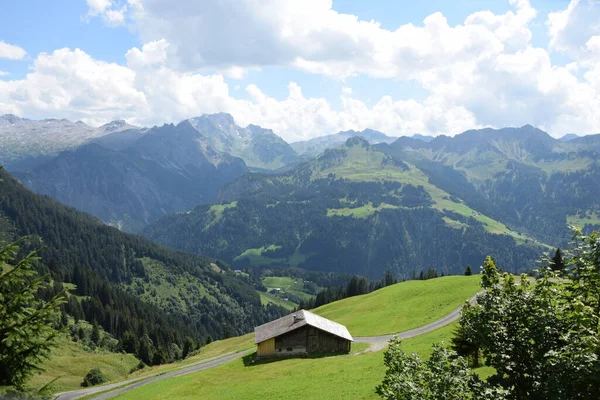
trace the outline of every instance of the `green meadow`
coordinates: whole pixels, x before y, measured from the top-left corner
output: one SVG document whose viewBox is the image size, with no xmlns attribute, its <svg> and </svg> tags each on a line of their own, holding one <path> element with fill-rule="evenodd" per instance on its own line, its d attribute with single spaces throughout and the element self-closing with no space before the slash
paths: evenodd
<svg viewBox="0 0 600 400">
<path fill-rule="evenodd" d="M 408 281 L 387 287 L 368 294 L 349 298 L 322 306 L 313 311 L 317 314 L 345 325 L 353 336 L 370 336 L 388 334 L 411 329 L 426 325 L 448 314 L 472 297 L 479 289 L 479 278 L 476 274 L 472 276 L 451 276 L 421 281 Z"/>
</svg>

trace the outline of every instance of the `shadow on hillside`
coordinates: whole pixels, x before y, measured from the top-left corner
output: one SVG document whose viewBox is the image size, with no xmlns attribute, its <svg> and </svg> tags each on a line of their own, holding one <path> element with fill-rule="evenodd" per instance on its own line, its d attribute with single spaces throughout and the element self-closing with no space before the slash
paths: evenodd
<svg viewBox="0 0 600 400">
<path fill-rule="evenodd" d="M 319 353 L 304 355 L 283 356 L 259 359 L 257 357 L 257 353 L 255 352 L 242 357 L 244 366 L 249 367 L 260 365 L 268 364 L 280 361 L 291 359 L 316 359 L 329 357 L 338 356 L 348 355 L 350 353 Z"/>
</svg>

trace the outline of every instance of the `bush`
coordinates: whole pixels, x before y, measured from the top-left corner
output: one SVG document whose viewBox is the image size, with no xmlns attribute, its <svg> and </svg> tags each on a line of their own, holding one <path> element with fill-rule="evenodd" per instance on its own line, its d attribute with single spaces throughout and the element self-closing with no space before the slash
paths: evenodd
<svg viewBox="0 0 600 400">
<path fill-rule="evenodd" d="M 81 385 L 83 387 L 88 387 L 93 386 L 104 383 L 108 380 L 99 368 L 94 368 L 87 373 Z"/>
<path fill-rule="evenodd" d="M 129 374 L 131 374 L 146 367 L 146 364 L 142 361 L 141 361 L 129 371 Z"/>
</svg>

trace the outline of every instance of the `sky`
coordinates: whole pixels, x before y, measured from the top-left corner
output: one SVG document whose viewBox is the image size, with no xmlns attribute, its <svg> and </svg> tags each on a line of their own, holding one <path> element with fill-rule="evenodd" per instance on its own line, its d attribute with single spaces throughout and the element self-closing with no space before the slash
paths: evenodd
<svg viewBox="0 0 600 400">
<path fill-rule="evenodd" d="M 534 125 L 556 137 L 569 133 L 600 134 L 600 0 L 430 0 L 426 2 L 388 0 L 0 0 L 0 114 L 13 114 L 30 119 L 65 118 L 97 126 L 118 118 L 140 126 L 163 125 L 207 113 L 228 112 L 243 126 L 252 123 L 268 128 L 291 142 L 347 130 L 377 129 L 389 135 L 453 135 L 475 128 Z"/>
</svg>

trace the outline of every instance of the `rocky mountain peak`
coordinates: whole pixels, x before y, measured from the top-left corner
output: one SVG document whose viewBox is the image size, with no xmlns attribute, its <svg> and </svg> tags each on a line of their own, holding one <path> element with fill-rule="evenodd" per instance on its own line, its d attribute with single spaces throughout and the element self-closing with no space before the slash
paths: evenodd
<svg viewBox="0 0 600 400">
<path fill-rule="evenodd" d="M 130 125 L 124 120 L 115 120 L 101 126 L 100 129 L 102 129 L 106 132 L 113 132 L 118 130 L 122 130 L 123 128 L 130 127 Z"/>
<path fill-rule="evenodd" d="M 11 114 L 5 114 L 0 117 L 0 119 L 6 120 L 9 123 L 13 124 L 18 122 L 22 120 L 18 116 Z"/>
<path fill-rule="evenodd" d="M 370 146 L 369 142 L 364 138 L 361 136 L 354 136 L 346 140 L 345 146 L 348 147 L 352 147 L 359 146 L 367 148 Z"/>
</svg>

